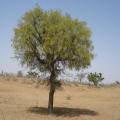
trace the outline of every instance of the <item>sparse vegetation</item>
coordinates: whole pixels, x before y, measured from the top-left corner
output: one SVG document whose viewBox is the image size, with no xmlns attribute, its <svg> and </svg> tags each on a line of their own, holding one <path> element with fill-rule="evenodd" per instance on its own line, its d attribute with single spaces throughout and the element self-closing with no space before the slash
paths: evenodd
<svg viewBox="0 0 120 120">
<path fill-rule="evenodd" d="M 17 120 L 40 120 L 50 120 L 50 119 L 54 120 L 58 119 L 59 120 L 63 119 L 64 120 L 82 120 L 80 119 L 87 120 L 108 120 L 106 119 L 112 120 L 116 120 L 116 118 L 119 118 L 120 110 L 120 103 L 119 105 L 120 97 L 120 87 L 116 85 L 117 86 L 110 86 L 112 85 L 106 86 L 101 86 L 105 89 L 100 89 L 92 87 L 91 88 L 86 85 L 81 85 L 78 87 L 75 86 L 74 83 L 70 82 L 71 86 L 67 85 L 63 86 L 64 90 L 60 91 L 59 90 L 59 94 L 56 94 L 55 102 L 56 106 L 54 109 L 53 114 L 48 116 L 47 108 L 46 104 L 48 93 L 46 87 L 43 87 L 43 84 L 40 84 L 40 87 L 36 89 L 33 83 L 29 85 L 30 79 L 28 78 L 22 78 L 16 77 L 16 81 L 12 80 L 15 78 L 12 78 L 8 77 L 9 81 L 5 81 L 5 77 L 0 77 L 0 120 L 4 119 L 7 120 Z M 25 81 L 25 84 L 24 84 L 18 81 Z"/>
</svg>

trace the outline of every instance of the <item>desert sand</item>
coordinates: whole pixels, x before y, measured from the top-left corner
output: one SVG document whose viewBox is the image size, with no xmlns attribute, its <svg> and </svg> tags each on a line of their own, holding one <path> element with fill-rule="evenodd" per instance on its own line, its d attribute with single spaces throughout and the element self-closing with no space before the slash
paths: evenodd
<svg viewBox="0 0 120 120">
<path fill-rule="evenodd" d="M 24 80 L 9 80 L 9 78 L 8 78 L 4 80 L 4 78 L 0 78 L 0 120 L 120 120 L 120 88 L 119 86 L 109 87 L 102 87 L 98 88 L 94 87 L 90 87 L 86 85 L 79 85 L 77 86 L 73 85 L 69 86 L 65 85 L 60 89 L 55 92 L 54 105 L 54 114 L 50 115 L 47 114 L 47 108 L 48 98 L 49 88 L 43 85 L 38 85 L 40 86 L 36 88 L 36 83 L 25 83 Z"/>
</svg>

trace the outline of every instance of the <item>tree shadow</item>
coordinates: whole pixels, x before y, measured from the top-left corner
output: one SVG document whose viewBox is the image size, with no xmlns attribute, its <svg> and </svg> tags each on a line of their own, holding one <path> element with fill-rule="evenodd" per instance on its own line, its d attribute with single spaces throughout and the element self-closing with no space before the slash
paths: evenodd
<svg viewBox="0 0 120 120">
<path fill-rule="evenodd" d="M 59 116 L 70 117 L 74 117 L 78 116 L 83 115 L 95 116 L 99 114 L 95 111 L 87 109 L 72 108 L 60 107 L 54 107 L 54 111 L 53 111 L 52 115 Z M 48 115 L 48 109 L 45 107 L 30 107 L 28 110 L 29 112 L 38 114 L 47 115 Z"/>
</svg>

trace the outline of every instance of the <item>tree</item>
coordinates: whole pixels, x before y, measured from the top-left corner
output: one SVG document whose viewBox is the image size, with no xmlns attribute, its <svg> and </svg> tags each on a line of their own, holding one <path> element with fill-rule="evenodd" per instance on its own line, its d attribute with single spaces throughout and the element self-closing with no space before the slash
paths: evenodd
<svg viewBox="0 0 120 120">
<path fill-rule="evenodd" d="M 81 72 L 77 74 L 78 80 L 79 78 L 80 83 L 82 83 L 82 81 L 85 77 L 87 73 L 86 73 L 82 71 Z"/>
<path fill-rule="evenodd" d="M 88 76 L 88 80 L 94 84 L 95 86 L 99 86 L 97 85 L 105 78 L 102 77 L 102 73 L 98 73 L 94 72 L 96 73 L 89 73 Z"/>
<path fill-rule="evenodd" d="M 41 72 L 47 72 L 50 74 L 49 83 L 50 89 L 49 93 L 48 112 L 51 113 L 53 112 L 53 103 L 54 93 L 56 89 L 56 88 L 61 86 L 61 82 L 57 79 L 59 74 L 65 69 L 71 69 L 76 68 L 74 69 L 79 70 L 81 68 L 85 68 L 89 66 L 91 61 L 93 57 L 93 52 L 92 54 L 93 47 L 92 42 L 90 39 L 91 35 L 91 31 L 90 30 L 87 26 L 85 22 L 80 21 L 77 19 L 72 19 L 69 14 L 63 15 L 58 11 L 45 11 L 40 8 L 38 6 L 31 10 L 26 13 L 25 13 L 15 30 L 14 29 L 13 47 L 15 51 L 15 57 L 20 60 L 21 64 L 25 65 L 31 69 L 36 69 L 40 71 Z"/>
<path fill-rule="evenodd" d="M 0 74 L 0 76 L 4 76 L 4 71 L 2 70 Z"/>
</svg>

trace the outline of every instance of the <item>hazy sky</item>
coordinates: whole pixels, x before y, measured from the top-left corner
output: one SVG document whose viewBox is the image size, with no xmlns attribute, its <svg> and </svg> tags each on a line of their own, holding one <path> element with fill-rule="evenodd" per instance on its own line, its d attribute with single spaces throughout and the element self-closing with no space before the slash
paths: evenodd
<svg viewBox="0 0 120 120">
<path fill-rule="evenodd" d="M 92 62 L 91 66 L 88 71 L 98 72 L 102 72 L 103 73 L 105 78 L 105 82 L 107 82 L 120 81 L 120 0 L 0 0 L 0 71 L 2 70 L 8 72 L 16 72 L 19 70 L 25 70 L 20 67 L 19 62 L 12 58 L 14 57 L 13 50 L 11 46 L 11 40 L 13 37 L 13 31 L 21 17 L 25 12 L 35 7 L 35 4 L 38 3 L 44 10 L 57 9 L 62 11 L 62 13 L 68 13 L 74 18 L 78 18 L 79 20 L 86 21 L 88 25 L 91 29 L 93 33 L 92 32 L 92 37 L 93 43 L 95 47 L 94 52 L 96 56 Z"/>
</svg>

